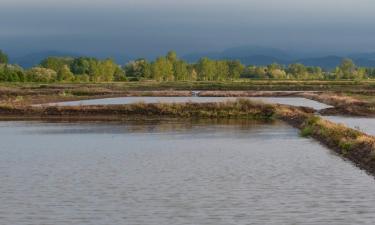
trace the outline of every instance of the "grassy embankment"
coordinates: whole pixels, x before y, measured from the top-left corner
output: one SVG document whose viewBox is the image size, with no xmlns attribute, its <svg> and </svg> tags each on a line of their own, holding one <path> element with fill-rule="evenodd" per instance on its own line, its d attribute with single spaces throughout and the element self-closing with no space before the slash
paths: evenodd
<svg viewBox="0 0 375 225">
<path fill-rule="evenodd" d="M 301 136 L 308 137 L 312 137 L 336 152 L 345 158 L 350 160 L 363 169 L 374 175 L 375 175 L 375 137 L 371 136 L 359 131 L 346 127 L 343 125 L 331 122 L 314 115 L 302 112 L 300 110 L 291 108 L 278 108 L 276 113 L 279 118 L 300 129 L 301 131 Z"/>
<path fill-rule="evenodd" d="M 258 102 L 254 102 L 245 100 L 238 100 L 238 101 L 214 103 L 162 103 L 150 104 L 140 103 L 125 105 L 108 105 L 86 106 L 65 106 L 67 107 L 51 106 L 34 107 L 30 106 L 12 106 L 6 105 L 0 106 L 0 118 L 7 119 L 15 118 L 16 119 L 47 119 L 56 118 L 78 120 L 121 120 L 130 117 L 173 117 L 196 118 L 239 118 L 259 120 L 269 120 L 273 118 L 275 110 L 275 106 Z"/>
</svg>

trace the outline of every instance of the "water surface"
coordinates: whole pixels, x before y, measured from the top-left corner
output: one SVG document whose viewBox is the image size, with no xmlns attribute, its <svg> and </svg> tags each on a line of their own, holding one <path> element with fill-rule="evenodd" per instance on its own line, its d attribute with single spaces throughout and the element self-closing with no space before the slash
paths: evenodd
<svg viewBox="0 0 375 225">
<path fill-rule="evenodd" d="M 169 224 L 177 225 L 188 224 L 220 225 L 237 224 L 299 224 L 323 225 L 332 224 L 343 225 L 372 224 L 375 220 L 375 183 L 373 178 L 312 140 L 299 137 L 298 131 L 282 123 L 263 124 L 247 122 L 215 121 L 202 122 L 182 121 L 155 121 L 146 123 L 128 122 L 123 124 L 107 123 L 64 124 L 29 122 L 0 122 L 0 224 L 32 225 L 49 224 L 87 224 L 91 225 L 130 224 L 154 225 Z"/>
<path fill-rule="evenodd" d="M 75 101 L 68 102 L 54 103 L 51 105 L 68 106 L 91 105 L 105 105 L 126 104 L 130 104 L 139 102 L 150 103 L 157 103 L 161 102 L 166 103 L 172 103 L 195 102 L 203 103 L 206 102 L 216 102 L 233 101 L 238 98 L 232 97 L 118 97 L 116 98 L 108 98 L 87 100 Z M 315 101 L 304 98 L 298 97 L 244 97 L 244 99 L 249 99 L 254 100 L 263 101 L 267 103 L 274 103 L 290 105 L 295 106 L 301 106 L 310 107 L 319 110 L 331 107 L 331 106 Z"/>
<path fill-rule="evenodd" d="M 375 135 L 375 118 L 357 117 L 336 116 L 324 116 L 322 117 L 326 119 L 336 123 L 340 123 L 348 127 L 359 130 L 366 133 L 371 135 Z"/>
</svg>

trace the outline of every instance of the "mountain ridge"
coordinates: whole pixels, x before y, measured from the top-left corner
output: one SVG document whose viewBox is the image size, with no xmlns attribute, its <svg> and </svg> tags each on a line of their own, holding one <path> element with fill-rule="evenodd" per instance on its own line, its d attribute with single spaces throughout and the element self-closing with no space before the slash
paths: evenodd
<svg viewBox="0 0 375 225">
<path fill-rule="evenodd" d="M 192 53 L 184 55 L 181 58 L 191 63 L 196 62 L 201 58 L 206 57 L 215 60 L 240 60 L 243 64 L 248 65 L 265 66 L 274 63 L 285 65 L 296 63 L 300 63 L 309 66 L 319 66 L 327 70 L 332 69 L 339 65 L 344 58 L 351 58 L 358 66 L 371 67 L 375 67 L 375 53 L 368 52 L 366 53 L 356 53 L 345 55 L 320 54 L 319 56 L 308 57 L 308 54 L 298 54 L 275 48 L 263 47 L 240 46 L 238 47 L 229 48 L 219 52 L 212 52 Z M 10 58 L 10 62 L 21 66 L 27 68 L 37 65 L 45 58 L 49 56 L 53 56 L 62 57 L 66 56 L 75 57 L 83 56 L 84 54 L 51 50 L 30 53 L 20 57 Z M 114 54 L 113 57 L 118 62 L 123 63 L 136 57 L 126 57 L 120 54 Z"/>
</svg>

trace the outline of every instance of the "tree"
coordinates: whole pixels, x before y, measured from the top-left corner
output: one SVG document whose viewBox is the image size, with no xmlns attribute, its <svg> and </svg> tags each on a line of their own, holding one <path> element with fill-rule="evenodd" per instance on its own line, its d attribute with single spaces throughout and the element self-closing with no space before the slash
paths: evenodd
<svg viewBox="0 0 375 225">
<path fill-rule="evenodd" d="M 108 82 L 113 81 L 114 77 L 114 75 L 119 66 L 115 63 L 113 59 L 109 58 L 104 60 L 99 60 L 95 58 L 81 57 L 80 57 L 73 60 L 70 66 L 71 71 L 76 75 L 88 75 L 90 79 L 90 81 L 97 82 Z"/>
<path fill-rule="evenodd" d="M 151 64 L 145 59 L 141 58 L 134 61 L 132 61 L 125 65 L 125 68 L 124 66 L 126 76 L 131 77 L 137 78 L 138 80 L 144 78 L 148 79 L 151 78 Z"/>
<path fill-rule="evenodd" d="M 174 76 L 173 65 L 167 58 L 163 57 L 160 57 L 156 59 L 156 60 L 152 65 L 152 75 L 155 80 L 160 81 L 172 81 L 174 80 Z"/>
<path fill-rule="evenodd" d="M 51 69 L 56 71 L 60 71 L 64 66 L 66 66 L 70 67 L 74 59 L 69 57 L 48 57 L 40 62 L 41 67 Z M 69 69 L 70 71 L 70 68 Z"/>
<path fill-rule="evenodd" d="M 344 79 L 350 79 L 355 77 L 353 76 L 356 70 L 357 69 L 355 64 L 354 63 L 351 59 L 346 58 L 344 59 L 343 59 L 339 67 L 338 68 L 338 77 Z"/>
<path fill-rule="evenodd" d="M 81 75 L 86 74 L 87 76 L 90 72 L 90 67 L 92 67 L 97 61 L 98 60 L 94 58 L 84 57 L 77 57 L 79 58 L 75 58 L 72 62 L 70 68 L 73 73 L 77 75 Z"/>
<path fill-rule="evenodd" d="M 5 82 L 24 82 L 25 80 L 25 76 L 24 72 L 22 68 L 16 65 L 2 64 L 0 64 L 0 81 Z"/>
<path fill-rule="evenodd" d="M 269 78 L 276 79 L 283 79 L 287 78 L 286 72 L 285 71 L 282 65 L 276 64 L 278 63 L 274 63 L 268 66 L 267 67 L 267 74 Z"/>
<path fill-rule="evenodd" d="M 287 77 L 287 75 L 285 71 L 281 69 L 277 68 L 273 68 L 275 69 L 268 69 L 268 74 L 270 78 L 275 79 L 286 79 Z"/>
<path fill-rule="evenodd" d="M 244 76 L 248 78 L 263 79 L 269 78 L 267 76 L 267 68 L 264 67 L 250 66 L 244 70 Z"/>
<path fill-rule="evenodd" d="M 238 60 L 234 60 L 236 61 L 230 61 L 228 62 L 229 70 L 229 79 L 233 79 L 232 80 L 240 78 L 241 74 L 244 72 L 245 66 Z"/>
<path fill-rule="evenodd" d="M 118 81 L 122 82 L 123 81 L 127 81 L 127 78 L 124 70 L 119 67 L 117 67 L 115 72 L 114 75 L 114 81 Z"/>
<path fill-rule="evenodd" d="M 189 79 L 189 75 L 188 64 L 185 62 L 181 60 L 177 60 L 179 61 L 175 61 L 173 67 L 175 80 L 187 80 Z"/>
<path fill-rule="evenodd" d="M 26 77 L 27 81 L 34 82 L 53 82 L 57 80 L 57 73 L 53 70 L 39 67 L 35 67 L 30 69 L 26 72 Z"/>
<path fill-rule="evenodd" d="M 114 75 L 119 66 L 117 65 L 116 64 L 113 59 L 107 59 L 103 61 L 100 61 L 98 66 L 99 68 L 99 77 L 97 81 L 106 82 L 108 82 L 113 81 Z"/>
<path fill-rule="evenodd" d="M 167 59 L 172 63 L 176 62 L 178 59 L 176 52 L 172 51 L 171 51 L 167 53 Z"/>
<path fill-rule="evenodd" d="M 75 78 L 73 73 L 71 72 L 69 67 L 66 65 L 64 65 L 57 73 L 57 80 L 59 81 L 63 81 L 70 82 L 74 81 Z"/>
<path fill-rule="evenodd" d="M 8 62 L 8 58 L 7 54 L 5 54 L 1 49 L 0 51 L 0 64 L 7 64 Z"/>
<path fill-rule="evenodd" d="M 214 80 L 223 81 L 228 79 L 230 75 L 229 66 L 227 62 L 225 61 L 216 61 L 216 72 L 214 78 Z"/>
<path fill-rule="evenodd" d="M 203 58 L 201 59 L 200 59 L 197 65 L 198 80 L 205 81 L 209 81 L 214 80 L 214 78 L 216 70 L 215 62 L 207 58 Z"/>
<path fill-rule="evenodd" d="M 307 71 L 309 74 L 309 79 L 323 79 L 324 77 L 323 71 L 322 68 L 318 67 L 307 67 Z"/>
<path fill-rule="evenodd" d="M 297 64 L 292 64 L 288 66 L 287 71 L 288 75 L 296 79 L 306 79 L 307 75 L 307 70 L 305 66 L 299 63 L 295 63 Z"/>
<path fill-rule="evenodd" d="M 198 74 L 196 70 L 194 65 L 188 65 L 188 80 L 195 81 L 198 79 Z"/>
</svg>

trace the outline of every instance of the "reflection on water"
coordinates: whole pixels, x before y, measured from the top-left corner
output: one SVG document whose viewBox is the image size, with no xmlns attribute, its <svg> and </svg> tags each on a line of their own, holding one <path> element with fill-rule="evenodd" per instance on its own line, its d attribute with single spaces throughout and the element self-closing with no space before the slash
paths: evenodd
<svg viewBox="0 0 375 225">
<path fill-rule="evenodd" d="M 336 123 L 340 123 L 351 128 L 359 130 L 370 135 L 375 135 L 375 118 L 355 117 L 335 116 L 326 116 L 322 117 L 324 118 L 331 121 Z"/>
<path fill-rule="evenodd" d="M 226 224 L 372 224 L 375 219 L 375 184 L 374 179 L 310 139 L 299 138 L 297 130 L 278 122 L 264 124 L 241 121 L 156 121 L 143 123 L 135 122 L 105 124 L 101 123 L 63 124 L 28 122 L 0 122 L 0 224 L 93 224 L 97 225 L 118 224 L 143 224 L 147 225 L 174 224 Z"/>
<path fill-rule="evenodd" d="M 90 105 L 102 105 L 125 104 L 130 104 L 139 102 L 150 103 L 157 103 L 162 102 L 169 103 L 176 102 L 174 103 L 191 102 L 198 102 L 202 103 L 207 102 L 214 102 L 233 101 L 237 99 L 233 97 L 119 97 L 117 98 L 110 98 L 87 100 L 77 101 L 57 103 L 51 104 L 54 105 L 67 106 Z M 245 99 L 249 99 L 267 102 L 268 103 L 274 103 L 291 105 L 296 106 L 301 106 L 310 107 L 319 110 L 330 107 L 328 105 L 311 100 L 303 98 L 297 97 L 245 97 Z"/>
</svg>

